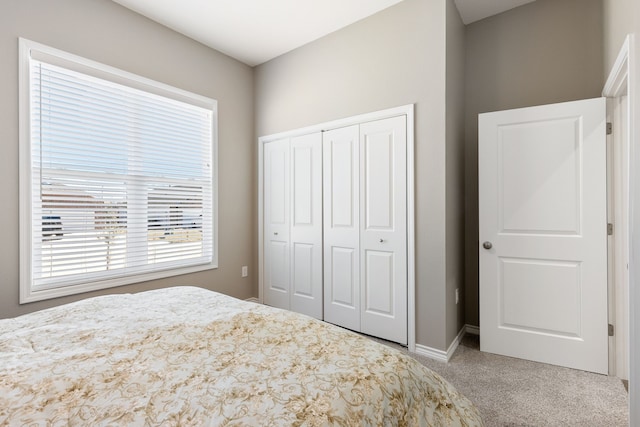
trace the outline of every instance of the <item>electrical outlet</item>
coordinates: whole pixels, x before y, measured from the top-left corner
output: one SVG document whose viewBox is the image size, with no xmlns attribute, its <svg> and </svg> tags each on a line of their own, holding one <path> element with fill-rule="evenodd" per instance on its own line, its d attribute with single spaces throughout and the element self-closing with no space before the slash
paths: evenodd
<svg viewBox="0 0 640 427">
<path fill-rule="evenodd" d="M 242 277 L 248 277 L 248 266 L 242 266 L 242 272 L 241 270 Z"/>
<path fill-rule="evenodd" d="M 459 288 L 456 288 L 455 293 L 455 303 L 458 304 L 459 302 Z"/>
</svg>

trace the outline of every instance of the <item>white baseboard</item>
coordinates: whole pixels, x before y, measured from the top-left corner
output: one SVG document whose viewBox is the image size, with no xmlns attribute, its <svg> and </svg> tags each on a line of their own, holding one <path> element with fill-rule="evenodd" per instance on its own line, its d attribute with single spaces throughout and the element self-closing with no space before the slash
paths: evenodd
<svg viewBox="0 0 640 427">
<path fill-rule="evenodd" d="M 472 335 L 480 335 L 480 331 L 478 326 L 477 326 L 466 324 L 464 328 L 465 328 L 465 332 Z"/>
<path fill-rule="evenodd" d="M 461 340 L 466 333 L 473 335 L 479 335 L 480 333 L 479 327 L 467 324 L 462 327 L 462 328 L 456 337 L 452 342 L 446 352 L 445 351 L 418 344 L 416 344 L 415 353 L 422 356 L 446 363 L 450 360 L 457 348 Z"/>
<path fill-rule="evenodd" d="M 415 354 L 416 354 L 432 359 L 442 362 L 448 363 L 447 352 L 419 344 L 416 344 L 415 349 Z"/>
<path fill-rule="evenodd" d="M 255 303 L 259 303 L 259 299 L 255 297 L 250 297 L 252 298 L 248 298 L 244 301 L 254 302 Z"/>
<path fill-rule="evenodd" d="M 448 348 L 446 352 L 445 351 L 433 348 L 419 344 L 416 344 L 416 348 L 415 353 L 432 359 L 447 363 L 450 360 L 458 346 L 462 338 L 467 331 L 465 325 L 459 332 Z"/>
<path fill-rule="evenodd" d="M 451 359 L 464 335 L 466 332 L 466 327 L 462 327 L 458 334 L 452 342 L 449 347 L 446 354 L 447 360 L 447 362 Z"/>
</svg>

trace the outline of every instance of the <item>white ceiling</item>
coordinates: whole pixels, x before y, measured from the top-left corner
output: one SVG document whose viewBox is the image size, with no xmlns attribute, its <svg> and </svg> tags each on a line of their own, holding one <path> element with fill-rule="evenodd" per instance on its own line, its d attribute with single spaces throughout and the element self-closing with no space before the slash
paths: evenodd
<svg viewBox="0 0 640 427">
<path fill-rule="evenodd" d="M 176 31 L 252 66 L 260 64 L 398 3 L 403 0 L 112 0 Z"/>
<path fill-rule="evenodd" d="M 403 0 L 112 0 L 122 5 L 191 38 L 252 66 L 260 64 L 376 13 Z M 534 0 L 454 0 L 465 24 L 511 9 Z"/>
</svg>

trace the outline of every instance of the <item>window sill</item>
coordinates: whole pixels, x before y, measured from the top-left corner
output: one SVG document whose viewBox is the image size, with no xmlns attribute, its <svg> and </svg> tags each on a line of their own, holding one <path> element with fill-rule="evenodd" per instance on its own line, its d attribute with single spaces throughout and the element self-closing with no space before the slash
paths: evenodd
<svg viewBox="0 0 640 427">
<path fill-rule="evenodd" d="M 20 294 L 20 304 L 24 304 L 66 296 L 133 284 L 159 279 L 203 271 L 219 268 L 215 263 L 206 264 L 187 267 L 175 268 L 121 277 L 63 286 L 37 289 L 33 289 L 30 283 L 21 283 Z"/>
</svg>

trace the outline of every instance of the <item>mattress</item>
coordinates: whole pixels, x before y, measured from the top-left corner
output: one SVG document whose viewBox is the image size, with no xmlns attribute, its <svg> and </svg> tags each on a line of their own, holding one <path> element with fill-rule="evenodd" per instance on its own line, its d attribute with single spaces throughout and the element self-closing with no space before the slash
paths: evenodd
<svg viewBox="0 0 640 427">
<path fill-rule="evenodd" d="M 196 287 L 175 287 L 139 293 L 96 297 L 11 319 L 0 320 L 0 425 L 56 426 L 60 425 L 301 426 L 349 425 L 358 426 L 481 426 L 482 422 L 474 405 L 442 378 L 409 356 L 359 335 L 302 315 L 240 300 Z"/>
</svg>

